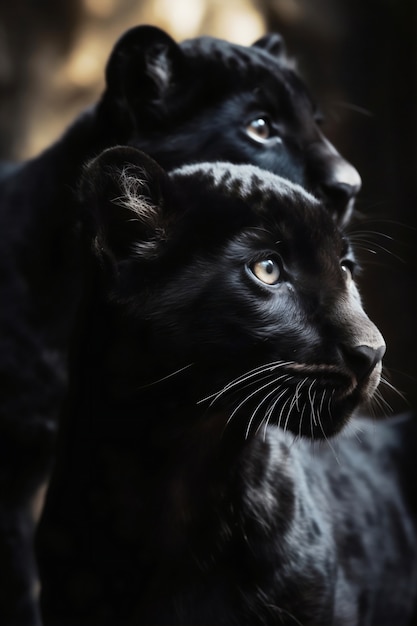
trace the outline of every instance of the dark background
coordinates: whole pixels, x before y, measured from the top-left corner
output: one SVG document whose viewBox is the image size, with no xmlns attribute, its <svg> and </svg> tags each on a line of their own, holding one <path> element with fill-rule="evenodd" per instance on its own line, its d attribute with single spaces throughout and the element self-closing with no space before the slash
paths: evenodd
<svg viewBox="0 0 417 626">
<path fill-rule="evenodd" d="M 167 29 L 176 39 L 205 33 L 249 44 L 265 31 L 277 30 L 285 36 L 288 49 L 298 60 L 298 66 L 320 104 L 325 117 L 324 131 L 346 158 L 356 166 L 362 176 L 363 187 L 356 205 L 366 219 L 353 229 L 365 231 L 363 247 L 375 250 L 363 254 L 365 270 L 361 283 L 367 311 L 383 332 L 388 345 L 385 373 L 396 387 L 404 392 L 410 406 L 417 407 L 417 331 L 416 260 L 417 174 L 417 21 L 415 0 L 231 0 L 227 3 L 216 0 L 190 0 L 172 1 L 171 7 L 176 6 L 178 21 L 164 0 L 106 0 L 3 0 L 0 5 L 0 159 L 23 159 L 36 153 L 55 139 L 81 110 L 96 99 L 102 87 L 104 63 L 116 38 L 127 28 L 139 22 L 153 23 Z M 384 390 L 384 395 L 396 411 L 405 410 L 408 403 Z M 181 12 L 195 21 L 179 21 Z"/>
</svg>

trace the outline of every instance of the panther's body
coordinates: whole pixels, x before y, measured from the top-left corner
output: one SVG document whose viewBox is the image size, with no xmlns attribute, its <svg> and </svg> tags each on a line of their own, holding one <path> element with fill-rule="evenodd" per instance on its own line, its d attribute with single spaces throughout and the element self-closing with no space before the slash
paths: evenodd
<svg viewBox="0 0 417 626">
<path fill-rule="evenodd" d="M 374 423 L 355 419 L 332 445 L 327 438 L 345 427 L 357 405 L 370 399 L 378 384 L 385 342 L 364 312 L 354 280 L 355 260 L 347 238 L 318 201 L 300 187 L 254 167 L 218 163 L 188 166 L 167 175 L 145 156 L 129 148 L 105 151 L 86 171 L 82 191 L 83 207 L 90 213 L 98 275 L 82 339 L 69 419 L 65 425 L 59 460 L 41 530 L 44 611 L 47 625 L 224 626 L 284 625 L 325 626 L 407 626 L 415 598 L 417 545 L 407 478 L 415 450 L 415 422 Z"/>
<path fill-rule="evenodd" d="M 107 87 L 100 101 L 78 118 L 61 139 L 39 156 L 21 165 L 2 169 L 0 184 L 0 223 L 1 241 L 0 264 L 0 387 L 0 561 L 0 610 L 4 624 L 39 624 L 34 595 L 31 547 L 34 497 L 50 470 L 57 419 L 66 393 L 68 351 L 88 273 L 80 230 L 83 219 L 73 199 L 83 163 L 109 145 L 130 143 L 143 148 L 168 167 L 204 159 L 221 158 L 239 162 L 253 162 L 296 180 L 327 200 L 329 208 L 342 220 L 348 217 L 361 181 L 356 171 L 336 151 L 323 136 L 316 123 L 315 110 L 304 87 L 286 59 L 279 36 L 270 36 L 247 48 L 208 38 L 191 40 L 179 45 L 159 29 L 141 26 L 127 33 L 117 44 L 107 66 Z"/>
</svg>

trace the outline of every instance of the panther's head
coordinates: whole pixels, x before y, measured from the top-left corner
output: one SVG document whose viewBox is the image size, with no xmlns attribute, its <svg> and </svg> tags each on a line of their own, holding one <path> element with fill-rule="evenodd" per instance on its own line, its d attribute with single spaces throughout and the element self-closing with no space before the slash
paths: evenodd
<svg viewBox="0 0 417 626">
<path fill-rule="evenodd" d="M 184 166 L 167 174 L 154 161 L 132 147 L 108 149 L 85 169 L 81 197 L 91 216 L 94 245 L 105 287 L 103 302 L 97 310 L 104 329 L 98 340 L 106 353 L 93 367 L 105 367 L 106 373 L 99 376 L 104 392 L 117 398 L 118 415 L 128 406 L 137 419 L 143 415 L 168 415 L 172 424 L 210 419 L 225 424 L 229 420 L 253 433 L 261 423 L 277 423 L 297 434 L 315 437 L 329 436 L 340 430 L 358 404 L 368 401 L 378 386 L 385 347 L 383 338 L 363 310 L 355 280 L 356 262 L 348 239 L 319 201 L 298 185 L 255 166 L 216 162 Z"/>
<path fill-rule="evenodd" d="M 305 86 L 286 55 L 282 38 L 276 34 L 266 36 L 247 47 L 208 37 L 195 38 L 178 45 L 164 32 L 154 27 L 140 26 L 128 31 L 115 46 L 107 66 L 107 88 L 99 107 L 108 133 L 114 131 L 114 143 L 128 143 L 140 148 L 152 156 L 167 169 L 186 163 L 221 160 L 236 163 L 250 163 L 278 174 L 300 184 L 324 201 L 327 207 L 339 222 L 346 223 L 351 215 L 355 197 L 361 186 L 361 179 L 355 168 L 344 159 L 322 133 L 318 111 Z"/>
</svg>

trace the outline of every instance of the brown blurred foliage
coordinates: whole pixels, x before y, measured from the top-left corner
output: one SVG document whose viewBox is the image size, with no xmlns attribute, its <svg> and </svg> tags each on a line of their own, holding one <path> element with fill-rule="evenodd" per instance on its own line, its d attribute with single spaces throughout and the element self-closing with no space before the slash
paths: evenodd
<svg viewBox="0 0 417 626">
<path fill-rule="evenodd" d="M 248 45 L 265 31 L 264 19 L 249 0 L 230 0 L 226 3 L 219 0 L 15 0 L 7 4 L 4 0 L 0 5 L 0 158 L 26 158 L 37 153 L 52 142 L 81 110 L 93 102 L 102 90 L 105 63 L 116 40 L 127 29 L 137 24 L 148 23 L 160 26 L 178 40 L 203 34 L 211 34 Z"/>
</svg>

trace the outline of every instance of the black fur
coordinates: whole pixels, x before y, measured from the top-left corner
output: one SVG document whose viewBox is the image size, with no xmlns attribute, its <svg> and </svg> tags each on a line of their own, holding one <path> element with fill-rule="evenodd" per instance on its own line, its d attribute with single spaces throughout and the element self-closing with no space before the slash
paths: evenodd
<svg viewBox="0 0 417 626">
<path fill-rule="evenodd" d="M 0 536 L 0 610 L 4 624 L 32 625 L 40 623 L 34 600 L 32 556 L 17 546 L 30 544 L 33 521 L 33 499 L 50 471 L 57 419 L 66 392 L 68 350 L 89 271 L 84 256 L 80 227 L 83 218 L 74 201 L 74 190 L 84 162 L 108 146 L 128 142 L 146 150 L 168 167 L 203 159 L 219 158 L 255 163 L 299 181 L 327 199 L 329 208 L 342 220 L 347 218 L 360 183 L 358 175 L 324 139 L 315 121 L 315 109 L 301 81 L 289 66 L 276 36 L 267 37 L 257 44 L 247 48 L 212 39 L 196 39 L 177 45 L 168 35 L 153 27 L 139 27 L 128 32 L 115 47 L 108 64 L 106 90 L 99 102 L 76 120 L 63 137 L 41 155 L 19 166 L 2 169 L 0 181 L 0 225 L 1 241 L 0 264 L 0 366 L 1 392 L 0 415 Z M 261 115 L 270 117 L 272 140 L 263 144 L 247 137 L 246 126 Z"/>
<path fill-rule="evenodd" d="M 72 409 L 64 429 L 59 458 L 41 528 L 44 615 L 47 626 L 90 625 L 181 626 L 294 626 L 407 626 L 415 597 L 417 543 L 409 487 L 409 465 L 415 454 L 415 422 L 407 419 L 376 423 L 350 416 L 360 402 L 367 402 L 378 382 L 384 340 L 363 311 L 354 281 L 355 264 L 348 240 L 320 203 L 298 186 L 254 167 L 218 163 L 184 167 L 168 176 L 144 155 L 127 148 L 107 151 L 90 165 L 85 174 L 81 200 L 91 212 L 97 279 L 73 388 Z M 328 439 L 351 419 L 350 425 L 332 443 Z M 274 266 L 274 285 L 266 284 Z"/>
</svg>

